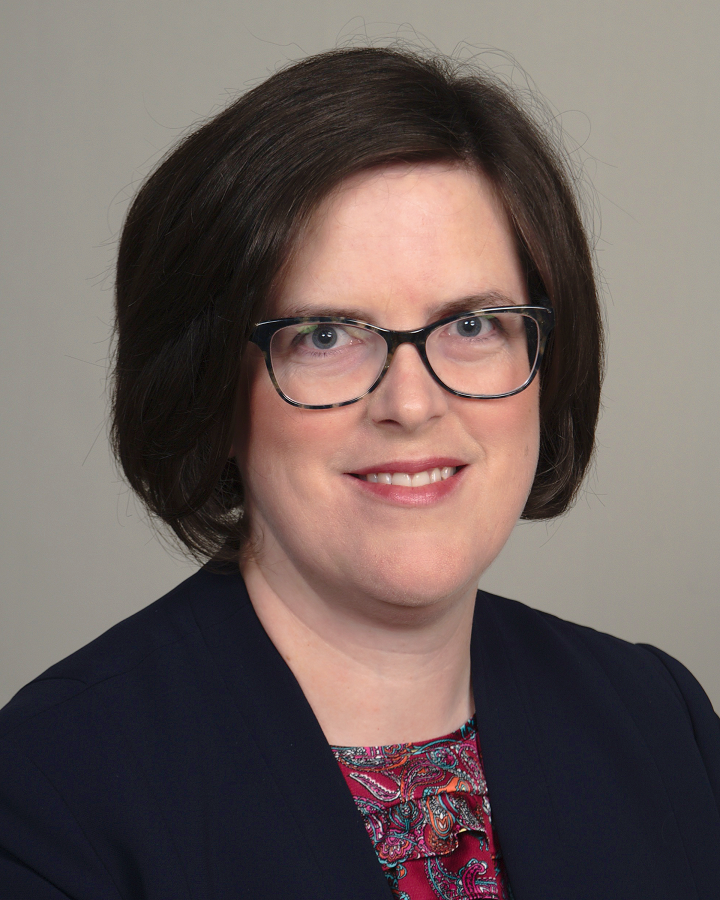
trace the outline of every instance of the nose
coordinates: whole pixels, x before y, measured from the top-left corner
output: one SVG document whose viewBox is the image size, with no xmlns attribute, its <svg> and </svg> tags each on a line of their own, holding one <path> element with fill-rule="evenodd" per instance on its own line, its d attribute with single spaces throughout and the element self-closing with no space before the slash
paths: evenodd
<svg viewBox="0 0 720 900">
<path fill-rule="evenodd" d="M 450 395 L 432 378 L 415 347 L 410 344 L 403 344 L 396 349 L 389 368 L 380 384 L 369 397 L 369 413 L 375 423 L 412 431 L 416 430 L 434 419 L 441 417 L 447 412 Z"/>
</svg>

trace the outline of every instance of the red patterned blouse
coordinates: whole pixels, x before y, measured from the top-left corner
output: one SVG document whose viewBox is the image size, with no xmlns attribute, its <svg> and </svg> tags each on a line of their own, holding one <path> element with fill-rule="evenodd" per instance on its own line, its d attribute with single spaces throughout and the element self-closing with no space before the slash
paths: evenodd
<svg viewBox="0 0 720 900">
<path fill-rule="evenodd" d="M 475 721 L 473 717 L 455 733 L 431 741 L 376 747 L 332 747 L 333 751 L 360 812 L 396 900 L 464 900 L 468 898 L 497 898 L 511 900 L 491 819 L 491 812 L 478 744 Z"/>
</svg>

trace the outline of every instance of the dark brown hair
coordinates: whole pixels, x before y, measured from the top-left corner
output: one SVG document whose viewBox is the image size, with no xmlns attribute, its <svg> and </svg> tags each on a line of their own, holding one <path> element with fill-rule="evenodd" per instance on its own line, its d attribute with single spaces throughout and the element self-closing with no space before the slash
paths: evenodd
<svg viewBox="0 0 720 900">
<path fill-rule="evenodd" d="M 555 308 L 556 324 L 541 369 L 541 431 L 539 464 L 523 518 L 540 519 L 561 515 L 574 499 L 593 452 L 602 370 L 602 331 L 593 266 L 570 175 L 555 142 L 519 102 L 514 92 L 492 77 L 442 57 L 427 58 L 395 49 L 355 48 L 319 54 L 276 73 L 184 139 L 145 181 L 129 210 L 120 242 L 116 287 L 116 352 L 112 428 L 113 449 L 132 488 L 197 558 L 235 558 L 247 543 L 248 523 L 243 517 L 243 485 L 234 461 L 228 460 L 241 362 L 251 328 L 258 318 L 297 234 L 324 197 L 351 173 L 391 162 L 445 160 L 473 165 L 491 181 L 511 221 L 532 298 L 545 294 Z"/>
</svg>

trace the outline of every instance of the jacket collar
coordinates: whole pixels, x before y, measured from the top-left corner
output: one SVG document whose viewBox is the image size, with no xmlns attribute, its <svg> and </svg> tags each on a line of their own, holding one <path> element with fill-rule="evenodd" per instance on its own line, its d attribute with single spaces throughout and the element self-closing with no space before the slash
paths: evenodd
<svg viewBox="0 0 720 900">
<path fill-rule="evenodd" d="M 304 885 L 298 895 L 359 900 L 389 900 L 392 895 L 351 794 L 322 731 L 293 674 L 268 637 L 254 612 L 240 573 L 213 574 L 205 570 L 198 574 L 209 588 L 213 603 L 194 604 L 194 615 L 246 727 L 286 808 L 280 817 L 285 823 L 282 834 L 276 834 L 281 865 L 283 841 L 304 844 L 317 872 L 317 887 Z"/>
</svg>

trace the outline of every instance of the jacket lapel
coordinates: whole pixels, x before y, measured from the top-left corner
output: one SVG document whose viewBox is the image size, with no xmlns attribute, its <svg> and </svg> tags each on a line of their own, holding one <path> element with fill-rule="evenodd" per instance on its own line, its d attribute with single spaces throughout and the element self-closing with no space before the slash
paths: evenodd
<svg viewBox="0 0 720 900">
<path fill-rule="evenodd" d="M 699 835 L 681 832 L 674 802 L 681 811 L 693 796 L 702 794 L 702 773 L 694 765 L 693 737 L 675 697 L 665 692 L 665 680 L 651 672 L 636 648 L 505 599 L 478 592 L 472 643 L 473 684 L 479 735 L 494 820 L 515 900 L 606 900 L 610 897 L 674 900 L 699 897 L 684 842 L 691 846 Z"/>
<path fill-rule="evenodd" d="M 338 898 L 344 900 L 389 900 L 391 893 L 357 809 L 326 739 L 294 676 L 265 633 L 249 600 L 242 578 L 238 573 L 213 575 L 207 571 L 201 574 L 210 582 L 217 626 L 207 619 L 207 610 L 195 610 L 208 646 L 246 726 L 286 808 L 283 818 L 288 824 L 281 834 L 274 833 L 273 839 L 278 841 L 278 860 L 283 860 L 282 843 L 305 844 L 308 859 L 314 861 L 318 876 L 317 884 L 298 886 L 298 896 Z M 229 619 L 225 613 L 229 606 L 235 613 Z"/>
<path fill-rule="evenodd" d="M 562 868 L 558 863 L 559 835 L 551 791 L 544 776 L 541 760 L 514 669 L 493 620 L 488 620 L 488 611 L 479 594 L 475 615 L 472 642 L 472 676 L 479 741 L 482 754 L 493 818 L 505 864 L 516 900 L 536 900 L 547 897 L 557 900 L 575 895 L 567 889 Z"/>
</svg>

